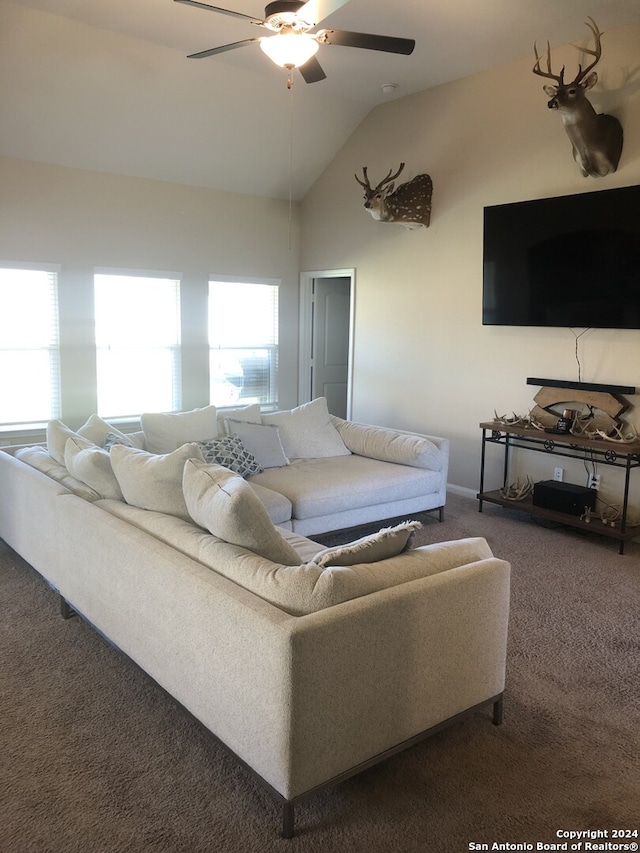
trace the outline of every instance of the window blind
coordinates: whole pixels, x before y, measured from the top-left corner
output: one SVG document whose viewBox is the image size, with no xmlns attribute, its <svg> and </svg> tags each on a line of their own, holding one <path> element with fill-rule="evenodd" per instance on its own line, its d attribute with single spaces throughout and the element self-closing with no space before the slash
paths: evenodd
<svg viewBox="0 0 640 853">
<path fill-rule="evenodd" d="M 98 413 L 103 417 L 131 417 L 146 411 L 176 411 L 181 405 L 180 353 L 180 276 L 174 273 L 97 270 L 94 276 L 96 353 Z"/>
<path fill-rule="evenodd" d="M 277 404 L 279 328 L 278 324 L 279 282 L 268 280 L 252 281 L 216 278 L 209 282 L 210 403 L 221 407 L 241 403 Z"/>
<path fill-rule="evenodd" d="M 20 426 L 44 422 L 60 416 L 60 360 L 58 302 L 58 265 L 36 265 L 0 263 L 0 424 L 4 426 Z"/>
</svg>

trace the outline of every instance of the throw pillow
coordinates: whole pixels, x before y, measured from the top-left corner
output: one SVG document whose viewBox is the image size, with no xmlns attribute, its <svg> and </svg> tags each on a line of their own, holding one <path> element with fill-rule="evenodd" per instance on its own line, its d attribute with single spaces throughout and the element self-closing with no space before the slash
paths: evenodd
<svg viewBox="0 0 640 853">
<path fill-rule="evenodd" d="M 221 466 L 192 460 L 185 462 L 183 478 L 184 497 L 191 519 L 221 540 L 247 549 L 275 563 L 289 566 L 300 565 L 301 561 L 294 549 L 285 541 L 277 530 L 264 507 L 249 484 L 241 477 Z"/>
<path fill-rule="evenodd" d="M 124 435 L 119 433 L 107 432 L 104 438 L 103 445 L 102 445 L 105 450 L 109 451 L 113 445 L 122 445 L 132 447 L 134 446 L 133 442 Z"/>
<path fill-rule="evenodd" d="M 216 406 L 208 406 L 203 408 L 180 413 L 145 413 L 141 415 L 141 423 L 145 438 L 147 450 L 152 453 L 161 454 L 170 453 L 188 442 L 205 441 L 217 437 Z"/>
<path fill-rule="evenodd" d="M 408 549 L 414 532 L 423 526 L 419 521 L 407 521 L 395 526 L 382 529 L 376 533 L 361 538 L 345 545 L 324 549 L 315 555 L 313 562 L 322 567 L 333 566 L 350 566 L 363 563 L 373 563 L 395 556 Z"/>
<path fill-rule="evenodd" d="M 66 443 L 69 438 L 79 436 L 76 432 L 71 429 L 59 419 L 49 420 L 46 429 L 46 444 L 49 455 L 57 462 L 61 465 L 65 467 L 65 451 Z"/>
<path fill-rule="evenodd" d="M 96 414 L 92 414 L 85 423 L 77 431 L 79 435 L 89 440 L 94 444 L 100 447 L 104 446 L 106 436 L 109 434 L 118 435 L 124 442 L 133 445 L 126 435 Z"/>
<path fill-rule="evenodd" d="M 230 408 L 219 410 L 217 414 L 218 432 L 218 436 L 222 436 L 230 432 L 226 428 L 226 419 L 231 418 L 240 421 L 261 424 L 261 408 L 259 403 L 257 403 L 238 408 Z"/>
<path fill-rule="evenodd" d="M 198 445 L 194 443 L 187 443 L 170 454 L 158 455 L 123 445 L 116 445 L 111 448 L 110 454 L 113 470 L 126 502 L 131 505 L 180 517 L 189 520 L 189 515 L 182 491 L 182 478 L 185 462 L 190 459 L 196 459 L 204 463 L 204 459 Z"/>
<path fill-rule="evenodd" d="M 207 463 L 217 463 L 243 477 L 247 477 L 263 470 L 256 458 L 244 445 L 238 436 L 230 435 L 204 442 L 197 442 Z"/>
<path fill-rule="evenodd" d="M 103 497 L 123 501 L 123 495 L 112 468 L 109 452 L 97 446 L 87 439 L 78 436 L 67 440 L 65 448 L 65 464 L 70 474 L 94 490 Z"/>
<path fill-rule="evenodd" d="M 229 434 L 239 436 L 247 450 L 251 452 L 263 468 L 281 467 L 290 464 L 283 450 L 278 427 L 274 425 L 265 425 L 245 422 L 227 417 L 224 422 Z"/>
<path fill-rule="evenodd" d="M 275 424 L 279 429 L 284 452 L 289 459 L 298 458 L 314 458 L 350 455 L 351 451 L 347 448 L 338 431 L 330 419 L 326 398 L 321 397 L 290 410 L 262 416 L 262 424 Z"/>
<path fill-rule="evenodd" d="M 425 436 L 412 434 L 397 430 L 347 421 L 331 415 L 332 422 L 336 427 L 347 447 L 356 454 L 389 462 L 440 471 L 443 464 L 443 454 L 440 448 Z"/>
</svg>

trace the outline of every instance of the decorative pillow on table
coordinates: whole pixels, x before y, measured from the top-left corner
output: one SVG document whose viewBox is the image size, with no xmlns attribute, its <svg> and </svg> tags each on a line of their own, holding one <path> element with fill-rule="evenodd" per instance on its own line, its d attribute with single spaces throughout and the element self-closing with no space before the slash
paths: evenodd
<svg viewBox="0 0 640 853">
<path fill-rule="evenodd" d="M 315 555 L 313 562 L 322 567 L 333 566 L 350 566 L 363 563 L 375 563 L 396 556 L 409 548 L 414 534 L 423 525 L 418 521 L 407 521 L 392 527 L 384 528 L 376 533 L 361 538 L 345 545 L 324 549 Z"/>
<path fill-rule="evenodd" d="M 184 464 L 183 489 L 186 505 L 192 520 L 221 540 L 247 549 L 275 563 L 288 566 L 301 565 L 301 561 L 295 550 L 282 537 L 275 527 L 266 510 L 249 484 L 240 476 L 217 464 L 209 464 L 193 459 Z"/>
<path fill-rule="evenodd" d="M 232 435 L 222 437 L 203 442 L 197 442 L 206 463 L 217 463 L 243 477 L 248 477 L 263 470 L 257 459 L 244 445 L 240 437 Z"/>
<path fill-rule="evenodd" d="M 207 441 L 218 436 L 217 428 L 216 411 L 215 405 L 180 413 L 145 413 L 141 415 L 141 423 L 145 438 L 147 451 L 160 454 L 170 453 L 188 442 Z"/>
<path fill-rule="evenodd" d="M 331 457 L 351 454 L 333 423 L 328 410 L 326 398 L 320 397 L 293 409 L 262 416 L 262 423 L 278 425 L 284 452 L 289 459 Z"/>
<path fill-rule="evenodd" d="M 80 436 L 67 438 L 65 449 L 65 464 L 70 474 L 94 490 L 104 498 L 123 501 L 123 494 L 113 471 L 109 452 L 97 446 L 89 440 Z"/>
<path fill-rule="evenodd" d="M 225 427 L 229 434 L 238 436 L 247 450 L 256 458 L 262 468 L 282 467 L 289 464 L 289 460 L 285 454 L 283 449 L 278 427 L 274 425 L 265 425 L 242 421 L 231 418 L 224 418 Z"/>
<path fill-rule="evenodd" d="M 114 445 L 111 449 L 110 454 L 112 467 L 126 502 L 131 505 L 180 517 L 189 520 L 189 513 L 183 496 L 182 483 L 183 470 L 187 460 L 196 459 L 204 464 L 202 452 L 196 443 L 188 443 L 168 454 L 158 455 L 123 445 Z"/>
</svg>

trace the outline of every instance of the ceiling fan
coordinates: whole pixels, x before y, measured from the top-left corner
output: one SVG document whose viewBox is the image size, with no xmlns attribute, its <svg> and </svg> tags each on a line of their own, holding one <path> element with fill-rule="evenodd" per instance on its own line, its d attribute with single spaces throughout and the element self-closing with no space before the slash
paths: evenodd
<svg viewBox="0 0 640 853">
<path fill-rule="evenodd" d="M 275 35 L 251 38 L 190 54 L 188 58 L 205 58 L 258 42 L 261 48 L 276 64 L 289 69 L 298 68 L 307 84 L 325 79 L 326 75 L 315 55 L 320 45 L 336 45 L 408 55 L 412 53 L 415 46 L 415 40 L 332 29 L 322 29 L 310 32 L 319 23 L 342 6 L 349 0 L 276 0 L 266 6 L 264 19 L 257 18 L 238 12 L 225 9 L 195 0 L 174 0 L 180 3 L 238 18 L 251 24 L 271 30 Z"/>
</svg>

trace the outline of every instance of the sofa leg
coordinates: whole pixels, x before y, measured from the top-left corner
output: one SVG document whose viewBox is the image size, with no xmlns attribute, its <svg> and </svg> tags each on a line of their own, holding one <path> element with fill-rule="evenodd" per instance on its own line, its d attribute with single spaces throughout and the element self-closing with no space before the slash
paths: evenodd
<svg viewBox="0 0 640 853">
<path fill-rule="evenodd" d="M 286 801 L 283 805 L 282 816 L 282 837 L 286 839 L 291 839 L 294 835 L 294 830 L 295 808 L 294 804 Z"/>
<path fill-rule="evenodd" d="M 438 508 L 439 517 L 438 519 L 441 524 L 444 520 L 444 506 L 442 506 Z"/>
<path fill-rule="evenodd" d="M 62 618 L 66 620 L 71 618 L 76 615 L 76 613 L 66 600 L 60 595 L 60 610 Z"/>
<path fill-rule="evenodd" d="M 503 694 L 493 703 L 493 724 L 497 726 L 502 724 L 503 718 Z"/>
</svg>

